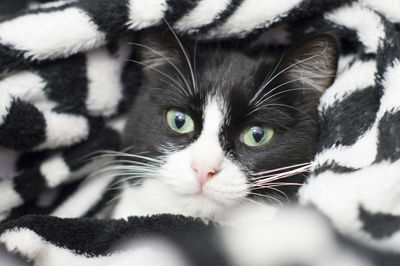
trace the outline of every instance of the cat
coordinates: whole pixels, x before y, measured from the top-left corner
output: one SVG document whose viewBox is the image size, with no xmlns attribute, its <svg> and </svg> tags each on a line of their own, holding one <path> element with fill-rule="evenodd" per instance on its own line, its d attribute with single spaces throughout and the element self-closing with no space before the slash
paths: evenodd
<svg viewBox="0 0 400 266">
<path fill-rule="evenodd" d="M 119 153 L 119 168 L 125 184 L 111 217 L 118 218 L 134 215 L 149 215 L 161 213 L 180 214 L 208 219 L 221 219 L 228 211 L 248 202 L 256 203 L 279 204 L 285 200 L 294 198 L 315 153 L 319 135 L 317 107 L 320 95 L 334 82 L 340 48 L 336 37 L 328 33 L 319 34 L 308 38 L 283 53 L 274 53 L 264 48 L 248 49 L 236 43 L 211 43 L 180 40 L 174 33 L 154 30 L 143 34 L 142 42 L 136 45 L 140 50 L 141 59 L 137 62 L 143 66 L 143 80 L 141 88 L 132 106 L 123 135 L 123 145 L 130 148 L 124 153 Z"/>
</svg>

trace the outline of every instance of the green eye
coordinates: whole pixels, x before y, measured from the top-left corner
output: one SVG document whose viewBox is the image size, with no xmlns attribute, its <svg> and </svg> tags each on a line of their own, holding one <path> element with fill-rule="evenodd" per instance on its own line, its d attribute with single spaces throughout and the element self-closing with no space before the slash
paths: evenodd
<svg viewBox="0 0 400 266">
<path fill-rule="evenodd" d="M 168 126 L 174 131 L 182 134 L 192 132 L 194 129 L 194 123 L 192 119 L 189 115 L 175 109 L 170 109 L 167 113 L 166 118 Z"/>
<path fill-rule="evenodd" d="M 252 126 L 248 127 L 244 130 L 240 136 L 240 141 L 247 145 L 248 146 L 260 146 L 270 141 L 274 134 L 274 130 L 270 127 L 263 125 L 261 126 Z"/>
</svg>

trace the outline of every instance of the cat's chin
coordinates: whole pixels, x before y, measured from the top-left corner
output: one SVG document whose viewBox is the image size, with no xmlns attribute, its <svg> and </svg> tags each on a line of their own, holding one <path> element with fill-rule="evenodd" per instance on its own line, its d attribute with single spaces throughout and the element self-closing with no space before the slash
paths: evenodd
<svg viewBox="0 0 400 266">
<path fill-rule="evenodd" d="M 185 203 L 184 210 L 187 210 L 185 215 L 188 215 L 205 219 L 219 220 L 223 218 L 227 211 L 235 206 L 234 204 L 230 205 L 227 205 L 223 202 L 219 202 L 213 197 L 204 193 L 200 193 L 196 195 L 188 196 Z"/>
</svg>

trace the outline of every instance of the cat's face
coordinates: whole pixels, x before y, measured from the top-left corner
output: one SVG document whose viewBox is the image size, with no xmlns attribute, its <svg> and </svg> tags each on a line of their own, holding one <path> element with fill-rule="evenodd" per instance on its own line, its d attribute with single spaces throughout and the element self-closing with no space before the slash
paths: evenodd
<svg viewBox="0 0 400 266">
<path fill-rule="evenodd" d="M 213 45 L 184 43 L 187 59 L 176 40 L 170 36 L 155 37 L 151 35 L 143 40 L 142 62 L 145 66 L 143 87 L 134 104 L 124 134 L 124 144 L 133 156 L 132 162 L 138 169 L 134 176 L 141 177 L 140 182 L 132 185 L 140 186 L 142 182 L 153 183 L 158 196 L 153 200 L 173 205 L 184 214 L 203 217 L 212 217 L 227 209 L 258 198 L 275 203 L 285 197 L 292 197 L 305 176 L 295 173 L 296 169 L 300 172 L 307 168 L 306 164 L 313 158 L 318 138 L 317 107 L 318 99 L 322 91 L 331 84 L 335 73 L 338 53 L 335 39 L 329 35 L 316 36 L 285 54 L 269 54 L 265 52 L 246 54 L 236 48 Z M 276 172 L 261 174 L 266 171 L 295 166 Z"/>
</svg>

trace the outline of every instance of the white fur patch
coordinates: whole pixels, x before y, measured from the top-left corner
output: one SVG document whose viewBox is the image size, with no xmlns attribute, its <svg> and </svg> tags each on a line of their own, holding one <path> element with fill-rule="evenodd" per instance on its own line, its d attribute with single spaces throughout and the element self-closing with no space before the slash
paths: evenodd
<svg viewBox="0 0 400 266">
<path fill-rule="evenodd" d="M 61 7 L 67 4 L 71 3 L 78 2 L 78 0 L 59 0 L 55 2 L 41 3 L 30 3 L 28 7 L 30 9 L 43 9 L 52 8 Z"/>
<path fill-rule="evenodd" d="M 49 111 L 57 105 L 55 102 L 48 99 L 44 92 L 46 86 L 46 82 L 37 74 L 33 72 L 27 71 L 22 71 L 11 75 L 7 77 L 0 81 L 0 94 L 2 94 L 1 100 L 5 102 L 3 105 L 9 108 L 7 100 L 11 98 L 16 97 L 24 101 L 28 102 L 32 104 L 37 108 L 42 111 Z M 3 119 L 3 115 L 2 117 L 0 119 Z"/>
<path fill-rule="evenodd" d="M 203 128 L 201 133 L 198 139 L 191 145 L 190 149 L 193 149 L 192 153 L 195 160 L 198 160 L 207 164 L 218 164 L 222 161 L 223 157 L 223 151 L 219 142 L 219 136 L 220 128 L 222 124 L 224 118 L 221 112 L 223 107 L 223 103 L 219 101 L 209 100 L 204 110 L 203 117 L 204 117 Z"/>
<path fill-rule="evenodd" d="M 38 108 L 47 101 L 48 104 L 48 100 L 45 95 L 43 90 L 46 85 L 46 83 L 40 76 L 35 73 L 28 71 L 23 71 L 10 75 L 0 81 L 0 124 L 3 123 L 4 116 L 8 114 L 8 109 L 10 108 L 13 97 L 17 97 L 23 100 L 34 104 Z"/>
<path fill-rule="evenodd" d="M 115 130 L 120 133 L 122 133 L 124 129 L 128 118 L 127 115 L 122 115 L 115 118 L 111 119 L 107 121 L 107 126 Z"/>
<path fill-rule="evenodd" d="M 338 76 L 333 83 L 320 98 L 320 102 L 319 109 L 321 113 L 326 108 L 333 105 L 336 102 L 343 100 L 347 96 L 351 95 L 353 92 L 364 89 L 370 86 L 374 85 L 375 82 L 376 62 L 373 60 L 365 62 L 359 61 L 356 62 L 350 67 L 343 72 L 338 74 Z"/>
<path fill-rule="evenodd" d="M 385 88 L 384 92 L 381 98 L 381 103 L 380 108 L 378 112 L 378 117 L 382 117 L 385 113 L 387 111 L 391 112 L 395 112 L 400 110 L 400 92 L 399 88 L 400 80 L 400 63 L 397 59 L 393 62 L 393 66 L 388 66 L 384 75 L 383 84 Z"/>
<path fill-rule="evenodd" d="M 122 96 L 123 86 L 121 80 L 122 71 L 130 52 L 130 46 L 126 43 L 121 45 L 116 56 L 110 55 L 106 48 L 101 48 L 87 53 L 87 74 L 89 83 L 88 84 L 88 93 L 86 101 L 86 106 L 90 115 L 97 116 L 109 116 L 115 113 Z"/>
<path fill-rule="evenodd" d="M 347 232 L 358 235 L 362 226 L 358 217 L 358 209 L 361 205 L 366 209 L 372 212 L 379 212 L 390 213 L 394 215 L 400 215 L 400 181 L 398 173 L 400 172 L 400 161 L 394 163 L 390 162 L 384 162 L 366 167 L 356 172 L 336 174 L 330 171 L 327 171 L 309 179 L 306 185 L 301 188 L 299 194 L 301 204 L 312 204 L 331 218 L 337 228 L 344 232 Z"/>
<path fill-rule="evenodd" d="M 333 160 L 343 166 L 358 168 L 366 167 L 374 162 L 377 154 L 377 143 L 379 119 L 387 112 L 395 112 L 400 110 L 399 104 L 400 98 L 400 93 L 398 89 L 398 84 L 400 84 L 400 63 L 396 60 L 393 66 L 388 67 L 384 75 L 383 83 L 385 87 L 384 93 L 380 100 L 381 102 L 377 115 L 377 119 L 371 127 L 362 135 L 358 138 L 357 142 L 350 146 L 338 146 L 327 149 L 316 155 L 314 162 L 318 164 L 323 164 Z M 356 62 L 353 67 L 345 73 L 354 73 L 346 78 L 340 77 L 321 98 L 321 107 L 328 106 L 336 100 L 342 98 L 346 94 L 357 89 L 374 84 L 373 75 L 375 72 L 375 64 L 372 62 L 361 63 L 363 62 Z M 346 86 L 346 80 L 350 84 L 356 84 L 355 88 L 351 86 Z"/>
<path fill-rule="evenodd" d="M 231 1 L 225 0 L 221 0 L 217 1 L 213 0 L 205 0 L 198 2 L 197 6 L 189 13 L 184 16 L 173 26 L 180 31 L 190 31 L 191 29 L 195 29 L 210 23 L 215 19 L 226 9 L 230 2 Z"/>
<path fill-rule="evenodd" d="M 102 196 L 104 192 L 107 187 L 111 182 L 115 176 L 103 175 L 94 177 L 90 178 L 81 185 L 79 189 L 58 207 L 52 214 L 52 215 L 65 218 L 80 217 L 88 211 Z"/>
<path fill-rule="evenodd" d="M 350 62 L 354 60 L 356 58 L 356 54 L 349 54 L 347 55 L 341 55 L 338 59 L 337 75 L 339 75 L 348 69 L 350 65 Z"/>
<path fill-rule="evenodd" d="M 46 122 L 46 141 L 35 148 L 37 150 L 67 146 L 77 143 L 87 138 L 89 131 L 89 127 L 87 119 L 82 116 L 70 114 L 66 114 L 50 112 L 43 112 Z"/>
<path fill-rule="evenodd" d="M 328 163 L 333 160 L 343 166 L 347 167 L 360 168 L 365 167 L 373 163 L 376 157 L 377 151 L 377 125 L 375 122 L 372 127 L 368 130 L 361 136 L 359 138 L 356 143 L 350 146 L 339 146 L 330 148 L 322 151 L 321 153 L 317 154 L 314 160 L 314 163 L 321 164 Z"/>
<path fill-rule="evenodd" d="M 400 93 L 398 89 L 398 84 L 400 84 L 400 63 L 396 60 L 393 67 L 389 66 L 384 75 L 383 83 L 385 87 L 384 93 L 380 100 L 381 102 L 377 115 L 377 119 L 371 127 L 358 139 L 356 143 L 350 146 L 340 146 L 330 148 L 316 155 L 314 162 L 321 164 L 333 160 L 344 166 L 358 168 L 366 167 L 375 161 L 377 153 L 377 139 L 379 119 L 387 112 L 395 112 L 400 110 L 399 104 L 400 98 Z M 354 64 L 355 68 L 350 69 L 347 73 L 354 73 L 346 79 L 350 84 L 358 84 L 361 88 L 367 86 L 375 84 L 371 74 L 375 73 L 375 65 L 371 62 L 363 63 L 359 62 Z M 321 99 L 321 104 L 322 108 L 332 103 L 345 95 L 340 95 L 347 92 L 346 88 L 351 91 L 357 89 L 357 87 L 348 86 L 339 78 Z M 345 92 L 340 92 L 341 89 Z"/>
<path fill-rule="evenodd" d="M 128 23 L 127 22 L 129 29 L 133 29 L 137 30 L 141 29 L 157 24 L 162 20 L 167 9 L 168 5 L 165 0 L 147 0 L 143 1 L 131 0 L 129 2 L 129 17 L 130 21 Z"/>
<path fill-rule="evenodd" d="M 343 166 L 358 168 L 364 167 L 370 165 L 375 159 L 377 152 L 377 123 L 375 122 L 363 135 L 359 136 L 357 142 L 350 146 L 338 146 L 323 150 L 321 153 L 317 154 L 314 160 L 315 163 L 320 164 L 328 163 L 333 160 Z M 340 73 L 336 80 L 322 96 L 320 99 L 319 111 L 323 112 L 325 108 L 332 106 L 335 102 L 339 102 L 343 100 L 354 92 L 360 90 L 364 89 L 375 84 L 374 76 L 376 71 L 376 62 L 372 61 L 366 62 L 356 62 L 344 72 Z"/>
<path fill-rule="evenodd" d="M 81 10 L 73 7 L 63 10 L 46 13 L 30 14 L 18 17 L 12 20 L 6 21 L 0 24 L 0 42 L 5 45 L 9 45 L 16 49 L 23 51 L 25 58 L 37 59 L 41 60 L 50 58 L 65 57 L 80 51 L 86 51 L 105 44 L 105 34 L 99 31 L 96 25 L 92 22 L 90 17 Z"/>
<path fill-rule="evenodd" d="M 33 103 L 48 100 L 44 93 L 44 89 L 46 85 L 46 83 L 40 76 L 35 73 L 28 71 L 22 71 L 15 74 L 10 75 L 0 81 L 0 91 L 6 92 L 12 96 L 20 98 L 22 100 Z"/>
<path fill-rule="evenodd" d="M 271 0 L 267 1 L 263 0 L 248 0 L 243 2 L 231 17 L 222 25 L 209 33 L 212 36 L 217 36 L 219 35 L 224 36 L 234 34 L 240 34 L 249 32 L 257 28 L 265 27 L 273 23 L 276 18 L 277 20 L 277 14 L 281 14 L 280 17 L 284 16 L 285 13 L 289 11 L 302 1 L 298 0 L 285 0 L 287 1 Z"/>
<path fill-rule="evenodd" d="M 41 174 L 45 177 L 46 182 L 49 187 L 53 188 L 59 185 L 65 181 L 68 177 L 70 173 L 69 167 L 68 166 L 65 162 L 61 155 L 56 155 L 48 159 L 40 166 L 40 170 Z"/>
<path fill-rule="evenodd" d="M 358 3 L 355 3 L 349 6 L 344 6 L 330 13 L 325 15 L 325 18 L 337 24 L 347 27 L 356 31 L 358 36 L 361 41 L 366 47 L 365 51 L 368 53 L 376 53 L 380 43 L 380 39 L 385 39 L 385 34 L 384 27 L 381 20 L 379 16 L 371 10 L 365 7 Z"/>
<path fill-rule="evenodd" d="M 378 0 L 380 1 L 374 0 L 361 0 L 360 2 L 364 5 L 369 7 L 381 13 L 387 18 L 393 22 L 396 23 L 396 22 L 400 22 L 400 1 L 396 0 Z"/>
<path fill-rule="evenodd" d="M 18 251 L 30 260 L 34 260 L 38 256 L 40 251 L 42 250 L 45 243 L 43 239 L 34 232 L 28 229 L 20 228 L 21 229 L 8 230 L 1 235 L 0 240 L 10 252 L 13 251 L 13 252 Z"/>
</svg>

